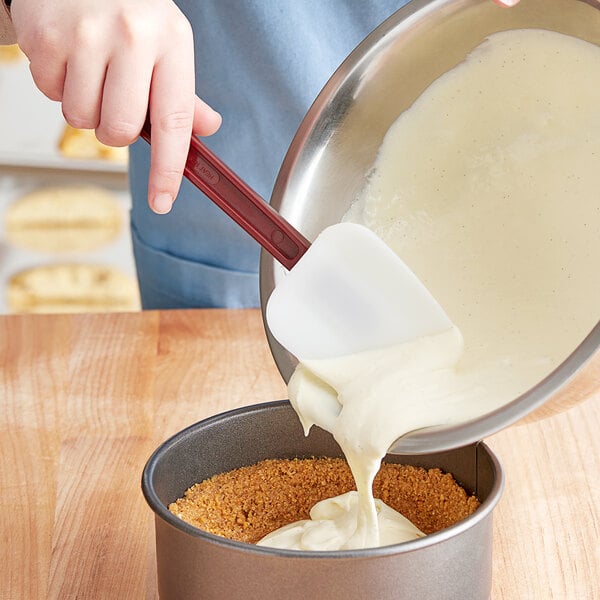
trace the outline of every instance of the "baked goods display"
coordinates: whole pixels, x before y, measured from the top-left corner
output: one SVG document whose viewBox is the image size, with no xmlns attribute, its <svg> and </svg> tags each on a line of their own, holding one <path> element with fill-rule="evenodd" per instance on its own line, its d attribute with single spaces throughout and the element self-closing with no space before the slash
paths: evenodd
<svg viewBox="0 0 600 600">
<path fill-rule="evenodd" d="M 282 526 L 309 517 L 309 510 L 319 501 L 356 489 L 352 475 L 345 460 L 338 458 L 311 458 L 307 459 L 271 459 L 214 476 L 189 488 L 184 495 L 169 506 L 171 512 L 188 523 L 208 532 L 237 541 L 256 543 L 267 534 Z M 374 496 L 402 514 L 425 533 L 430 534 L 455 524 L 475 511 L 479 505 L 478 499 L 464 490 L 451 475 L 440 470 L 384 463 L 375 480 L 373 487 Z"/>
<path fill-rule="evenodd" d="M 119 234 L 123 225 L 122 209 L 118 200 L 113 193 L 103 187 L 88 185 L 61 186 L 41 187 L 24 195 L 8 206 L 5 215 L 5 229 L 7 240 L 12 243 L 34 251 L 63 253 L 76 251 L 80 252 L 96 248 L 115 239 Z"/>
<path fill-rule="evenodd" d="M 17 313 L 95 312 L 106 311 L 131 311 L 139 308 L 139 299 L 136 281 L 130 276 L 111 266 L 92 264 L 48 264 L 24 270 L 15 274 L 9 279 L 7 287 L 7 302 L 11 311 Z"/>
<path fill-rule="evenodd" d="M 0 312 L 71 312 L 85 310 L 137 310 L 140 306 L 131 241 L 127 217 L 131 202 L 127 179 L 128 148 L 111 148 L 100 143 L 92 131 L 75 129 L 66 123 L 59 104 L 49 100 L 34 85 L 25 55 L 15 46 L 0 47 L 0 95 L 2 107 L 0 114 Z"/>
<path fill-rule="evenodd" d="M 0 301 L 0 311 L 19 313 L 123 311 L 140 310 L 140 301 L 130 236 L 125 216 L 130 205 L 129 193 L 115 182 L 100 176 L 86 175 L 84 179 L 79 173 L 43 174 L 29 171 L 25 177 L 10 175 L 0 180 Z"/>
</svg>

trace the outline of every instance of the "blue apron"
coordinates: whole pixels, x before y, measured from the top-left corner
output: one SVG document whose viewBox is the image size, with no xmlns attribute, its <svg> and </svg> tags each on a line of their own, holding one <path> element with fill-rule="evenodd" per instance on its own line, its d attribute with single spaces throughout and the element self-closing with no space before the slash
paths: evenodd
<svg viewBox="0 0 600 600">
<path fill-rule="evenodd" d="M 318 93 L 342 61 L 365 36 L 408 0 L 178 0 L 178 5 L 193 25 L 195 40 L 197 94 L 223 115 L 223 123 L 219 132 L 203 141 L 265 199 L 269 198 L 278 172 L 288 147 L 302 119 Z M 155 215 L 147 206 L 147 178 L 149 166 L 149 146 L 139 140 L 130 149 L 130 183 L 132 198 L 131 225 L 134 253 L 144 308 L 229 307 L 254 307 L 259 305 L 258 272 L 260 246 L 185 179 L 171 213 L 164 215 Z"/>
</svg>

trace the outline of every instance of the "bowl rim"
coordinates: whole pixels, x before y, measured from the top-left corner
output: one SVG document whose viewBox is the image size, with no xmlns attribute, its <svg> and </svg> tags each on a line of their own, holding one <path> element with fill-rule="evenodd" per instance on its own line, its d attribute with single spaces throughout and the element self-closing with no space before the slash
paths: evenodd
<svg viewBox="0 0 600 600">
<path fill-rule="evenodd" d="M 197 434 L 209 427 L 231 418 L 263 412 L 272 409 L 292 408 L 288 400 L 280 400 L 250 405 L 230 410 L 211 416 L 193 424 L 174 434 L 157 447 L 149 458 L 143 470 L 141 481 L 142 490 L 146 501 L 157 517 L 183 533 L 227 549 L 274 557 L 284 557 L 302 559 L 364 559 L 408 553 L 439 544 L 457 536 L 475 526 L 489 516 L 500 499 L 505 484 L 503 468 L 498 458 L 486 444 L 480 441 L 472 445 L 483 451 L 491 463 L 493 483 L 487 497 L 473 513 L 455 524 L 437 532 L 409 542 L 373 548 L 335 551 L 306 551 L 271 548 L 225 538 L 202 530 L 184 521 L 169 511 L 159 498 L 154 486 L 154 476 L 158 465 L 163 457 L 180 444 L 191 434 Z"/>
</svg>

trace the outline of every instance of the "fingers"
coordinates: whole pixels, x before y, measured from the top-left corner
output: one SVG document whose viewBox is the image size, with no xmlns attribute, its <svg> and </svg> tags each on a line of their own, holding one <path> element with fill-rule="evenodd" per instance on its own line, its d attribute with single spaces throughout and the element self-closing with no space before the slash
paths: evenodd
<svg viewBox="0 0 600 600">
<path fill-rule="evenodd" d="M 194 74 L 193 51 L 183 51 L 179 48 L 177 52 L 169 51 L 159 59 L 155 65 L 150 90 L 150 103 L 149 110 L 152 129 L 151 162 L 148 190 L 150 207 L 157 212 L 163 214 L 170 211 L 174 199 L 178 192 L 189 147 L 195 110 Z M 192 44 L 191 31 L 187 43 Z"/>
<path fill-rule="evenodd" d="M 184 82 L 173 77 L 173 71 L 169 66 L 169 60 L 156 65 L 150 93 L 150 118 L 152 129 L 151 164 L 148 189 L 150 206 L 157 212 L 163 214 L 169 211 L 179 189 L 185 163 L 189 149 L 194 115 L 194 104 L 193 81 Z"/>
<path fill-rule="evenodd" d="M 195 96 L 193 110 L 190 115 L 183 112 L 160 115 L 160 106 L 150 111 L 152 127 L 151 168 L 149 183 L 149 205 L 157 214 L 164 214 L 170 211 L 178 191 L 189 149 L 191 133 L 202 136 L 211 135 L 217 131 L 222 121 L 221 115 L 215 111 L 201 99 Z M 155 87 L 161 82 L 155 81 Z M 162 120 L 163 126 L 157 125 Z M 156 131 L 160 126 L 160 132 Z"/>
<path fill-rule="evenodd" d="M 196 96 L 195 99 L 195 106 L 193 124 L 193 134 L 200 136 L 206 136 L 213 135 L 219 128 L 222 122 L 222 116 L 200 98 Z"/>
<path fill-rule="evenodd" d="M 75 128 L 88 129 L 94 129 L 100 124 L 100 109 L 106 71 L 106 61 L 90 60 L 90 50 L 82 47 L 79 52 L 75 53 L 70 59 L 66 67 L 65 79 L 62 97 L 62 111 L 66 121 Z"/>
<path fill-rule="evenodd" d="M 191 133 L 202 136 L 211 135 L 217 131 L 222 121 L 221 115 L 195 95 L 194 108 L 191 117 L 191 127 L 190 134 L 187 134 L 188 129 L 186 124 L 184 135 L 181 121 L 178 126 L 167 128 L 171 131 L 164 131 L 160 140 L 156 135 L 155 113 L 151 110 L 152 133 L 151 170 L 149 184 L 149 205 L 156 213 L 163 214 L 169 212 L 178 189 L 189 150 L 190 137 Z M 177 154 L 170 153 L 168 148 L 174 148 Z M 180 133 L 181 137 L 177 140 L 175 135 Z M 166 120 L 173 119 L 173 114 Z M 179 155 L 181 163 L 177 162 Z M 175 125 L 172 121 L 171 125 Z"/>
<path fill-rule="evenodd" d="M 110 61 L 108 65 L 101 95 L 101 105 L 98 123 L 94 126 L 97 138 L 103 143 L 113 146 L 125 146 L 134 142 L 137 138 L 145 120 L 148 108 L 150 84 L 152 77 L 153 64 L 146 59 L 143 52 L 135 52 L 116 54 Z"/>
<path fill-rule="evenodd" d="M 29 68 L 35 83 L 39 90 L 50 99 L 56 101 L 62 100 L 65 77 L 66 73 L 67 59 L 57 35 L 52 31 L 39 28 L 28 32 L 28 35 L 19 37 L 19 45 L 30 61 Z"/>
<path fill-rule="evenodd" d="M 190 134 L 205 136 L 211 135 L 217 131 L 222 121 L 221 115 L 195 95 L 194 109 L 191 118 L 191 132 L 187 135 L 188 127 L 183 128 L 182 115 L 178 117 L 172 114 L 163 122 L 168 127 L 163 127 L 163 131 L 160 137 L 156 134 L 157 128 L 155 119 L 159 118 L 151 109 L 152 135 L 151 162 L 151 170 L 149 182 L 149 205 L 156 213 L 165 214 L 171 210 L 173 202 L 178 190 L 189 150 Z M 172 120 L 169 127 L 169 119 L 180 119 L 178 126 Z"/>
<path fill-rule="evenodd" d="M 61 102 L 63 96 L 64 82 L 66 74 L 66 61 L 60 59 L 46 63 L 42 63 L 38 61 L 31 60 L 29 68 L 36 86 L 43 94 L 51 100 Z"/>
</svg>

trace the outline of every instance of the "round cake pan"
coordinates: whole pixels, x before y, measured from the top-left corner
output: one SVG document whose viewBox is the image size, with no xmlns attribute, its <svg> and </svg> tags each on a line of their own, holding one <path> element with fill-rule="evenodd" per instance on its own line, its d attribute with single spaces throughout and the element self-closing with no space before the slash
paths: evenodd
<svg viewBox="0 0 600 600">
<path fill-rule="evenodd" d="M 320 599 L 327 600 L 390 599 L 483 600 L 489 598 L 491 586 L 492 549 L 492 513 L 502 493 L 503 475 L 499 461 L 485 444 L 479 443 L 437 454 L 408 456 L 388 456 L 385 460 L 429 468 L 436 467 L 453 474 L 458 483 L 479 498 L 481 505 L 473 514 L 453 526 L 415 541 L 373 549 L 327 552 L 308 552 L 272 549 L 234 541 L 207 533 L 188 524 L 170 512 L 167 507 L 194 484 L 212 476 L 266 459 L 321 456 L 340 457 L 342 453 L 330 434 L 314 427 L 306 438 L 297 416 L 287 400 L 242 408 L 206 419 L 176 434 L 156 450 L 145 467 L 142 479 L 143 492 L 155 515 L 158 586 L 161 600 L 263 600 L 267 598 L 293 600 Z"/>
</svg>

